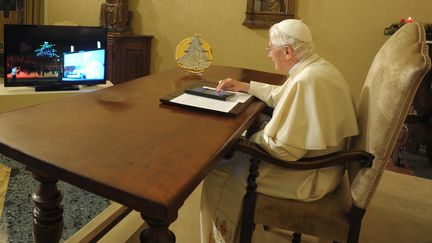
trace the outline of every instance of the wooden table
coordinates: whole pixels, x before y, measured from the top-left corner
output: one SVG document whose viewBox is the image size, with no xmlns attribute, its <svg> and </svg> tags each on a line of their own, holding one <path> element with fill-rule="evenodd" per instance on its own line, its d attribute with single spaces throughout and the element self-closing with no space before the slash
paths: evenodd
<svg viewBox="0 0 432 243">
<path fill-rule="evenodd" d="M 57 189 L 56 182 L 61 180 L 120 203 L 140 212 L 149 227 L 141 236 L 142 242 L 174 242 L 174 236 L 167 227 L 176 219 L 178 210 L 189 195 L 213 166 L 252 122 L 264 107 L 264 103 L 256 100 L 238 116 L 234 117 L 160 104 L 159 98 L 178 89 L 185 87 L 198 80 L 216 82 L 220 79 L 230 77 L 245 81 L 255 80 L 278 84 L 284 82 L 285 76 L 237 68 L 215 66 L 207 70 L 202 77 L 186 75 L 182 70 L 176 69 L 148 76 L 98 91 L 71 97 L 7 113 L 0 114 L 0 153 L 10 157 L 25 165 L 40 183 L 38 191 L 31 196 L 36 206 L 33 212 L 33 234 L 36 242 L 59 242 L 62 233 L 63 221 L 61 201 L 62 193 Z"/>
</svg>

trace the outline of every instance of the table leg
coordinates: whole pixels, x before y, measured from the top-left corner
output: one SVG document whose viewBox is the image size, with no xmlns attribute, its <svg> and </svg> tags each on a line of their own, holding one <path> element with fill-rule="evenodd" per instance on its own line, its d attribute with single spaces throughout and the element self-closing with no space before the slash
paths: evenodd
<svg viewBox="0 0 432 243">
<path fill-rule="evenodd" d="M 63 196 L 62 192 L 58 190 L 57 185 L 58 179 L 52 178 L 41 174 L 33 173 L 33 177 L 40 183 L 38 191 L 32 195 L 32 199 L 35 205 L 33 212 L 33 235 L 35 242 L 52 243 L 56 243 L 60 241 L 63 229 L 63 206 L 60 204 Z"/>
<path fill-rule="evenodd" d="M 174 234 L 173 232 L 169 230 L 169 225 L 178 217 L 176 216 L 170 220 L 165 221 L 157 220 L 152 219 L 147 217 L 141 213 L 141 217 L 145 220 L 149 227 L 142 232 L 140 236 L 140 239 L 142 243 L 175 243 L 176 239 Z"/>
</svg>

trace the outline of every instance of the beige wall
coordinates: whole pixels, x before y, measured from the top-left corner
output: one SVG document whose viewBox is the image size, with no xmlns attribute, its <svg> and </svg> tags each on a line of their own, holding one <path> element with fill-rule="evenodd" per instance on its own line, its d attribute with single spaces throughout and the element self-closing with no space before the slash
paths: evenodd
<svg viewBox="0 0 432 243">
<path fill-rule="evenodd" d="M 47 24 L 52 24 L 56 22 L 65 21 L 69 21 L 83 25 L 94 26 L 99 25 L 99 16 L 100 6 L 102 2 L 106 2 L 103 0 L 76 0 L 72 1 L 64 0 L 45 0 L 46 4 L 45 8 L 46 12 L 45 15 L 45 20 Z"/>
<path fill-rule="evenodd" d="M 242 26 L 246 4 L 246 0 L 129 0 L 129 7 L 133 12 L 132 26 L 135 33 L 154 35 L 151 63 L 151 71 L 156 72 L 176 67 L 174 56 L 176 44 L 183 39 L 199 32 L 212 46 L 214 58 L 214 64 L 235 66 L 274 72 L 273 65 L 266 55 L 264 50 L 267 45 L 267 31 L 250 29 Z M 358 96 L 369 66 L 376 52 L 386 39 L 383 35 L 384 28 L 393 22 L 397 22 L 402 17 L 413 16 L 417 21 L 432 23 L 432 3 L 428 0 L 325 0 L 296 0 L 296 18 L 301 18 L 309 25 L 313 33 L 318 52 L 338 67 L 345 76 L 353 89 L 355 95 Z M 63 20 L 69 20 L 84 25 L 98 25 L 99 7 L 103 0 L 76 0 L 72 1 L 62 0 L 47 0 L 48 4 L 47 23 L 52 23 Z"/>
</svg>

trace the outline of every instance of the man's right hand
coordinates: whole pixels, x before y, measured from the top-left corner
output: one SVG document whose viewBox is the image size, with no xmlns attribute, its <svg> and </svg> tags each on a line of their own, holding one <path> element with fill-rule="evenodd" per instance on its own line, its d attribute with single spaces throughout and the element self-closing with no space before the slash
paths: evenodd
<svg viewBox="0 0 432 243">
<path fill-rule="evenodd" d="M 249 90 L 249 84 L 230 78 L 226 78 L 228 79 L 219 80 L 219 83 L 217 87 L 216 86 L 216 91 L 218 91 L 218 92 L 223 90 L 228 91 L 233 91 L 238 92 L 238 91 L 247 93 Z"/>
</svg>

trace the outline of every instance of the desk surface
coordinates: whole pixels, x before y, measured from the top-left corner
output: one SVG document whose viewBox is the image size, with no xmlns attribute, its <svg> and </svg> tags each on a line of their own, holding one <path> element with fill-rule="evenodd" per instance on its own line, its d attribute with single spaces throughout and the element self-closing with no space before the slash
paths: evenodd
<svg viewBox="0 0 432 243">
<path fill-rule="evenodd" d="M 220 67 L 215 66 L 206 71 L 202 77 L 186 76 L 183 71 L 177 69 L 148 76 L 94 92 L 62 99 L 21 110 L 0 114 L 0 153 L 7 155 L 26 165 L 29 170 L 49 175 L 128 206 L 145 214 L 150 218 L 163 219 L 174 217 L 186 198 L 200 182 L 215 163 L 250 124 L 264 106 L 262 102 L 256 100 L 238 116 L 231 117 L 161 104 L 159 98 L 178 89 L 183 88 L 197 80 L 216 82 L 220 79 L 230 77 L 245 81 L 256 80 L 270 83 L 279 84 L 285 80 L 285 76 L 237 68 Z"/>
</svg>

